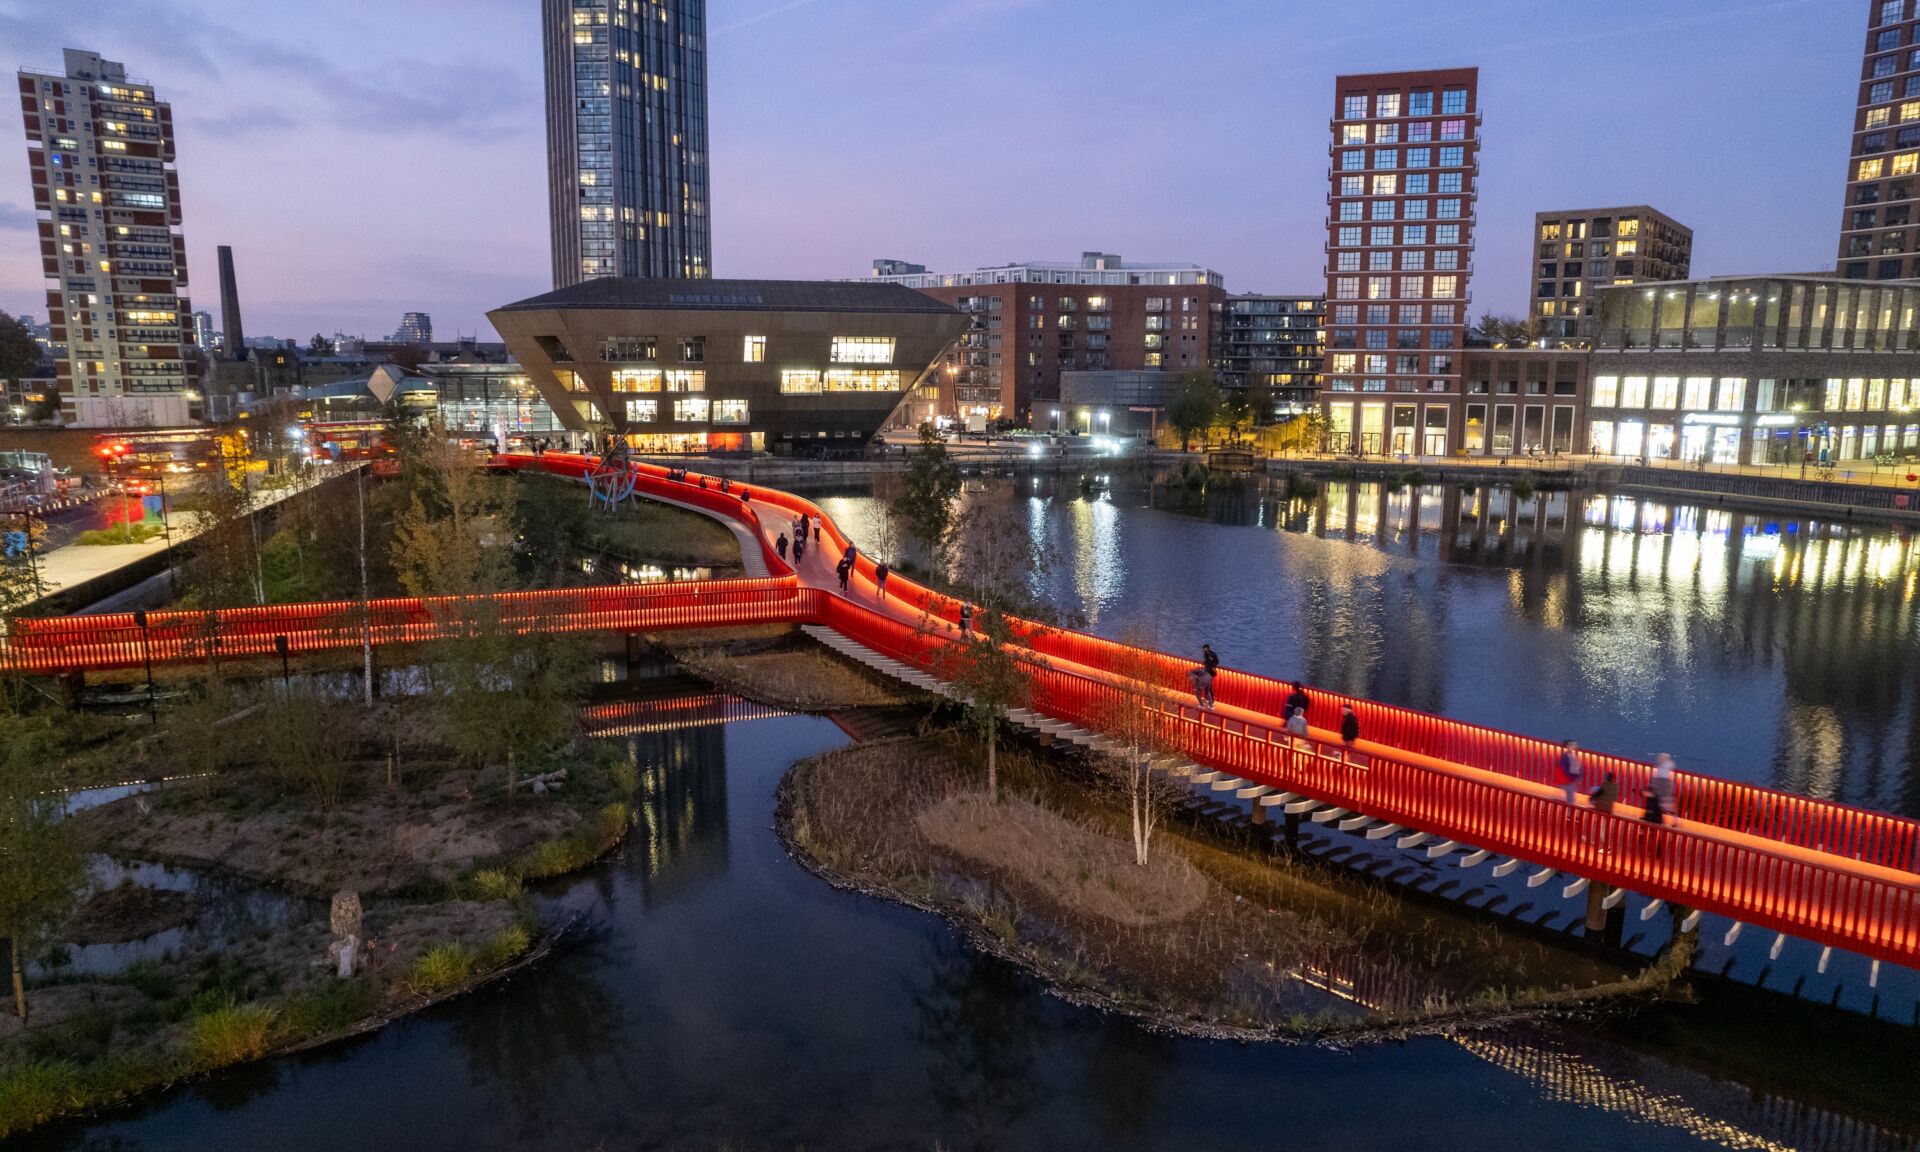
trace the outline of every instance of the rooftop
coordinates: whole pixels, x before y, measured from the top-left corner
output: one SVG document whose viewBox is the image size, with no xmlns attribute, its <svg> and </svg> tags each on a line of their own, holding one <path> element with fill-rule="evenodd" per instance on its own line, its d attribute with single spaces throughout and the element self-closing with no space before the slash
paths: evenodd
<svg viewBox="0 0 1920 1152">
<path fill-rule="evenodd" d="M 553 309 L 620 309 L 807 312 L 940 313 L 953 311 L 949 306 L 910 289 L 887 283 L 606 277 L 591 280 L 504 306 L 496 311 L 533 311 Z"/>
</svg>

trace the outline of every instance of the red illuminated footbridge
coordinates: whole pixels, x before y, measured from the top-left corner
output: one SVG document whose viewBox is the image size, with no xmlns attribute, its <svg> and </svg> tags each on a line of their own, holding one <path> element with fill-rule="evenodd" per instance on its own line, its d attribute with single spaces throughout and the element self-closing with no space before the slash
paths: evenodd
<svg viewBox="0 0 1920 1152">
<path fill-rule="evenodd" d="M 1558 744 L 1327 691 L 1312 690 L 1306 736 L 1284 730 L 1286 682 L 1228 669 L 1219 671 L 1212 711 L 1195 708 L 1186 690 L 1194 661 L 1068 630 L 1021 623 L 1015 629 L 1030 690 L 1013 722 L 1097 749 L 1112 748 L 1102 723 L 1131 702 L 1150 715 L 1161 769 L 1272 812 L 1279 812 L 1502 876 L 1522 871 L 1530 888 L 1553 883 L 1569 898 L 1591 889 L 1608 909 L 1638 893 L 1644 920 L 1664 906 L 1686 910 L 1680 927 L 1691 928 L 1703 912 L 1729 918 L 1728 943 L 1744 929 L 1774 933 L 1773 956 L 1790 936 L 1821 945 L 1821 969 L 1836 948 L 1888 963 L 1920 968 L 1920 821 L 1699 774 L 1678 774 L 1675 820 L 1653 825 L 1626 801 L 1609 812 L 1566 802 L 1557 780 Z M 833 568 L 851 541 L 814 503 L 774 489 L 634 463 L 634 494 L 703 512 L 730 525 L 743 541 L 748 578 L 507 593 L 489 597 L 331 602 L 203 612 L 123 614 L 18 621 L 0 651 L 0 667 L 49 675 L 239 658 L 414 643 L 461 635 L 479 622 L 513 631 L 664 631 L 787 622 L 893 676 L 941 692 L 967 639 L 958 633 L 958 602 L 895 575 L 878 595 L 872 559 L 860 555 L 848 592 L 840 592 Z M 1583 750 L 1583 778 L 1617 774 L 1622 798 L 1642 796 L 1653 773 L 1648 763 Z M 583 479 L 605 466 L 582 456 L 502 455 L 495 466 Z M 797 568 L 775 554 L 770 541 L 800 514 L 820 519 L 821 539 Z M 1347 744 L 1337 735 L 1343 706 L 1357 713 L 1362 737 Z"/>
</svg>

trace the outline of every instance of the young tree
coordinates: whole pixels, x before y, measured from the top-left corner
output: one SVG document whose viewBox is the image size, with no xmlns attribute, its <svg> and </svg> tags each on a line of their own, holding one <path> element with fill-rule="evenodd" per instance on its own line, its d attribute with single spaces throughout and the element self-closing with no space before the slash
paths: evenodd
<svg viewBox="0 0 1920 1152">
<path fill-rule="evenodd" d="M 1151 769 L 1154 759 L 1180 751 L 1165 709 L 1171 694 L 1154 683 L 1154 666 L 1146 654 L 1152 643 L 1129 637 L 1126 648 L 1110 667 L 1119 679 L 1115 693 L 1099 710 L 1099 728 L 1120 747 L 1106 757 L 1127 792 L 1136 865 L 1146 865 L 1153 834 L 1174 796 L 1174 790 Z"/>
<path fill-rule="evenodd" d="M 190 497 L 197 530 L 193 558 L 186 571 L 190 594 L 199 606 L 217 609 L 265 602 L 264 572 L 251 517 L 253 501 L 244 460 L 235 459 L 238 437 L 222 437 L 221 466 L 201 475 L 199 490 Z"/>
<path fill-rule="evenodd" d="M 956 502 L 962 487 L 961 475 L 944 442 L 932 425 L 923 423 L 920 428 L 919 452 L 909 466 L 898 494 L 890 501 L 889 512 L 926 553 L 930 571 L 944 570 L 952 544 L 957 515 Z"/>
<path fill-rule="evenodd" d="M 0 769 L 0 933 L 8 938 L 15 1012 L 24 1023 L 29 1011 L 24 978 L 24 958 L 32 949 L 53 940 L 71 910 L 77 890 L 85 877 L 84 858 L 68 823 L 61 820 L 64 799 L 56 790 L 59 786 L 53 725 L 41 717 L 9 721 Z"/>
<path fill-rule="evenodd" d="M 1025 519 L 1024 506 L 1011 493 L 985 492 L 962 516 L 955 532 L 952 567 L 954 589 L 975 605 L 975 640 L 950 649 L 944 657 L 947 677 L 965 699 L 969 726 L 981 737 L 986 755 L 989 799 L 997 804 L 997 743 L 1007 712 L 1023 705 L 1029 696 L 1033 667 L 1015 622 L 1016 614 L 1038 615 L 1030 590 L 1034 580 L 1042 578 L 1053 562 L 1052 550 L 1034 538 Z"/>
<path fill-rule="evenodd" d="M 316 332 L 309 341 L 306 352 L 310 356 L 329 356 L 333 354 L 334 349 L 331 341 L 320 333 Z"/>
<path fill-rule="evenodd" d="M 576 638 L 544 634 L 508 635 L 494 622 L 482 622 L 468 642 L 465 658 L 455 663 L 448 698 L 449 733 L 453 747 L 478 763 L 497 755 L 503 758 L 506 771 L 506 797 L 511 802 L 517 790 L 519 766 L 528 758 L 549 751 L 573 736 L 576 730 L 576 705 L 586 685 L 584 656 Z"/>
<path fill-rule="evenodd" d="M 1205 369 L 1197 369 L 1182 375 L 1167 410 L 1167 423 L 1181 438 L 1183 451 L 1189 450 L 1193 436 L 1210 428 L 1220 419 L 1224 409 L 1224 397 L 1213 374 Z"/>
<path fill-rule="evenodd" d="M 423 435 L 410 439 L 403 448 L 402 480 L 407 489 L 407 501 L 395 517 L 392 563 L 402 588 L 417 596 L 466 596 L 503 590 L 512 584 L 511 536 L 515 493 L 511 483 L 489 473 L 482 459 L 450 440 L 436 421 Z"/>
</svg>

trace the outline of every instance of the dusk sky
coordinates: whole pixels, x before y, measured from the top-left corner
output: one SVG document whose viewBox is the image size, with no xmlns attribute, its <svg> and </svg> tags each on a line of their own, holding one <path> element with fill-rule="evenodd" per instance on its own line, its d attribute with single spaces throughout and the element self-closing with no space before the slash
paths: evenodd
<svg viewBox="0 0 1920 1152">
<path fill-rule="evenodd" d="M 1612 0 L 1607 5 L 1509 0 L 709 0 L 714 271 L 724 277 L 830 278 L 862 275 L 874 256 L 908 258 L 941 271 L 1107 250 L 1140 261 L 1198 261 L 1221 271 L 1231 291 L 1321 291 L 1328 132 L 1335 73 L 1479 65 L 1485 119 L 1473 309 L 1525 314 L 1531 213 L 1542 209 L 1650 202 L 1695 228 L 1695 274 L 1819 270 L 1833 265 L 1868 0 Z M 485 310 L 550 288 L 538 0 L 0 0 L 0 36 L 15 64 L 59 69 L 62 47 L 93 48 L 154 83 L 175 112 L 193 300 L 217 315 L 216 244 L 234 246 L 248 334 L 305 338 L 316 331 L 385 336 L 407 309 L 431 312 L 438 338 L 489 330 Z M 0 154 L 0 308 L 44 317 L 45 302 L 17 103 Z"/>
</svg>

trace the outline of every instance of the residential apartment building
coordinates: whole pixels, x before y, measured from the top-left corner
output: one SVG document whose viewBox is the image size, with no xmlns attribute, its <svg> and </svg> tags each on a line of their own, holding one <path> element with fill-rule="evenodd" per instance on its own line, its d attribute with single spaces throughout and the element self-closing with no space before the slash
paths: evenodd
<svg viewBox="0 0 1920 1152">
<path fill-rule="evenodd" d="M 940 358 L 939 371 L 911 401 L 915 409 L 950 417 L 1029 423 L 1036 403 L 1059 400 L 1062 372 L 1115 370 L 1185 372 L 1210 365 L 1217 314 L 1227 298 L 1220 273 L 1194 264 L 1129 263 L 1116 254 L 1088 252 L 1076 264 L 1040 262 L 989 267 L 961 273 L 904 272 L 865 278 L 867 282 L 900 284 L 958 308 L 970 318 L 967 332 Z"/>
<path fill-rule="evenodd" d="M 199 402 L 195 362 L 185 351 L 193 339 L 184 239 L 176 229 L 182 221 L 171 108 L 157 99 L 152 84 L 128 78 L 124 65 L 87 51 L 67 49 L 62 73 L 22 70 L 18 76 L 45 276 L 56 282 L 47 295 L 63 421 L 82 426 L 187 424 Z"/>
<path fill-rule="evenodd" d="M 1536 339 L 1551 347 L 1581 347 L 1592 343 L 1599 288 L 1649 281 L 1686 280 L 1690 274 L 1692 229 L 1648 205 L 1624 207 L 1537 212 L 1532 236 L 1535 253 L 1531 315 Z"/>
<path fill-rule="evenodd" d="M 1272 397 L 1273 409 L 1264 419 L 1312 410 L 1316 401 L 1323 350 L 1324 298 L 1317 295 L 1238 294 L 1227 297 L 1220 312 L 1214 346 L 1213 366 L 1225 388 L 1264 391 Z"/>
<path fill-rule="evenodd" d="M 1838 266 L 1839 276 L 1856 280 L 1882 280 L 1920 277 L 1920 231 L 1916 231 L 1916 185 L 1920 183 L 1920 0 L 1871 0 L 1849 162 Z"/>
<path fill-rule="evenodd" d="M 1327 319 L 1320 399 L 1332 449 L 1417 454 L 1449 454 L 1462 437 L 1462 366 L 1474 233 L 1481 117 L 1477 101 L 1477 68 L 1340 76 L 1335 83 L 1326 243 Z"/>
<path fill-rule="evenodd" d="M 710 276 L 705 0 L 543 0 L 550 212 L 553 276 L 556 289 L 602 276 L 700 278 Z"/>
<path fill-rule="evenodd" d="M 1606 289 L 1602 294 L 1597 334 L 1589 365 L 1587 451 L 1629 460 L 1735 463 L 1797 463 L 1811 458 L 1841 461 L 1920 452 L 1920 286 L 1812 277 L 1741 277 Z"/>
</svg>

